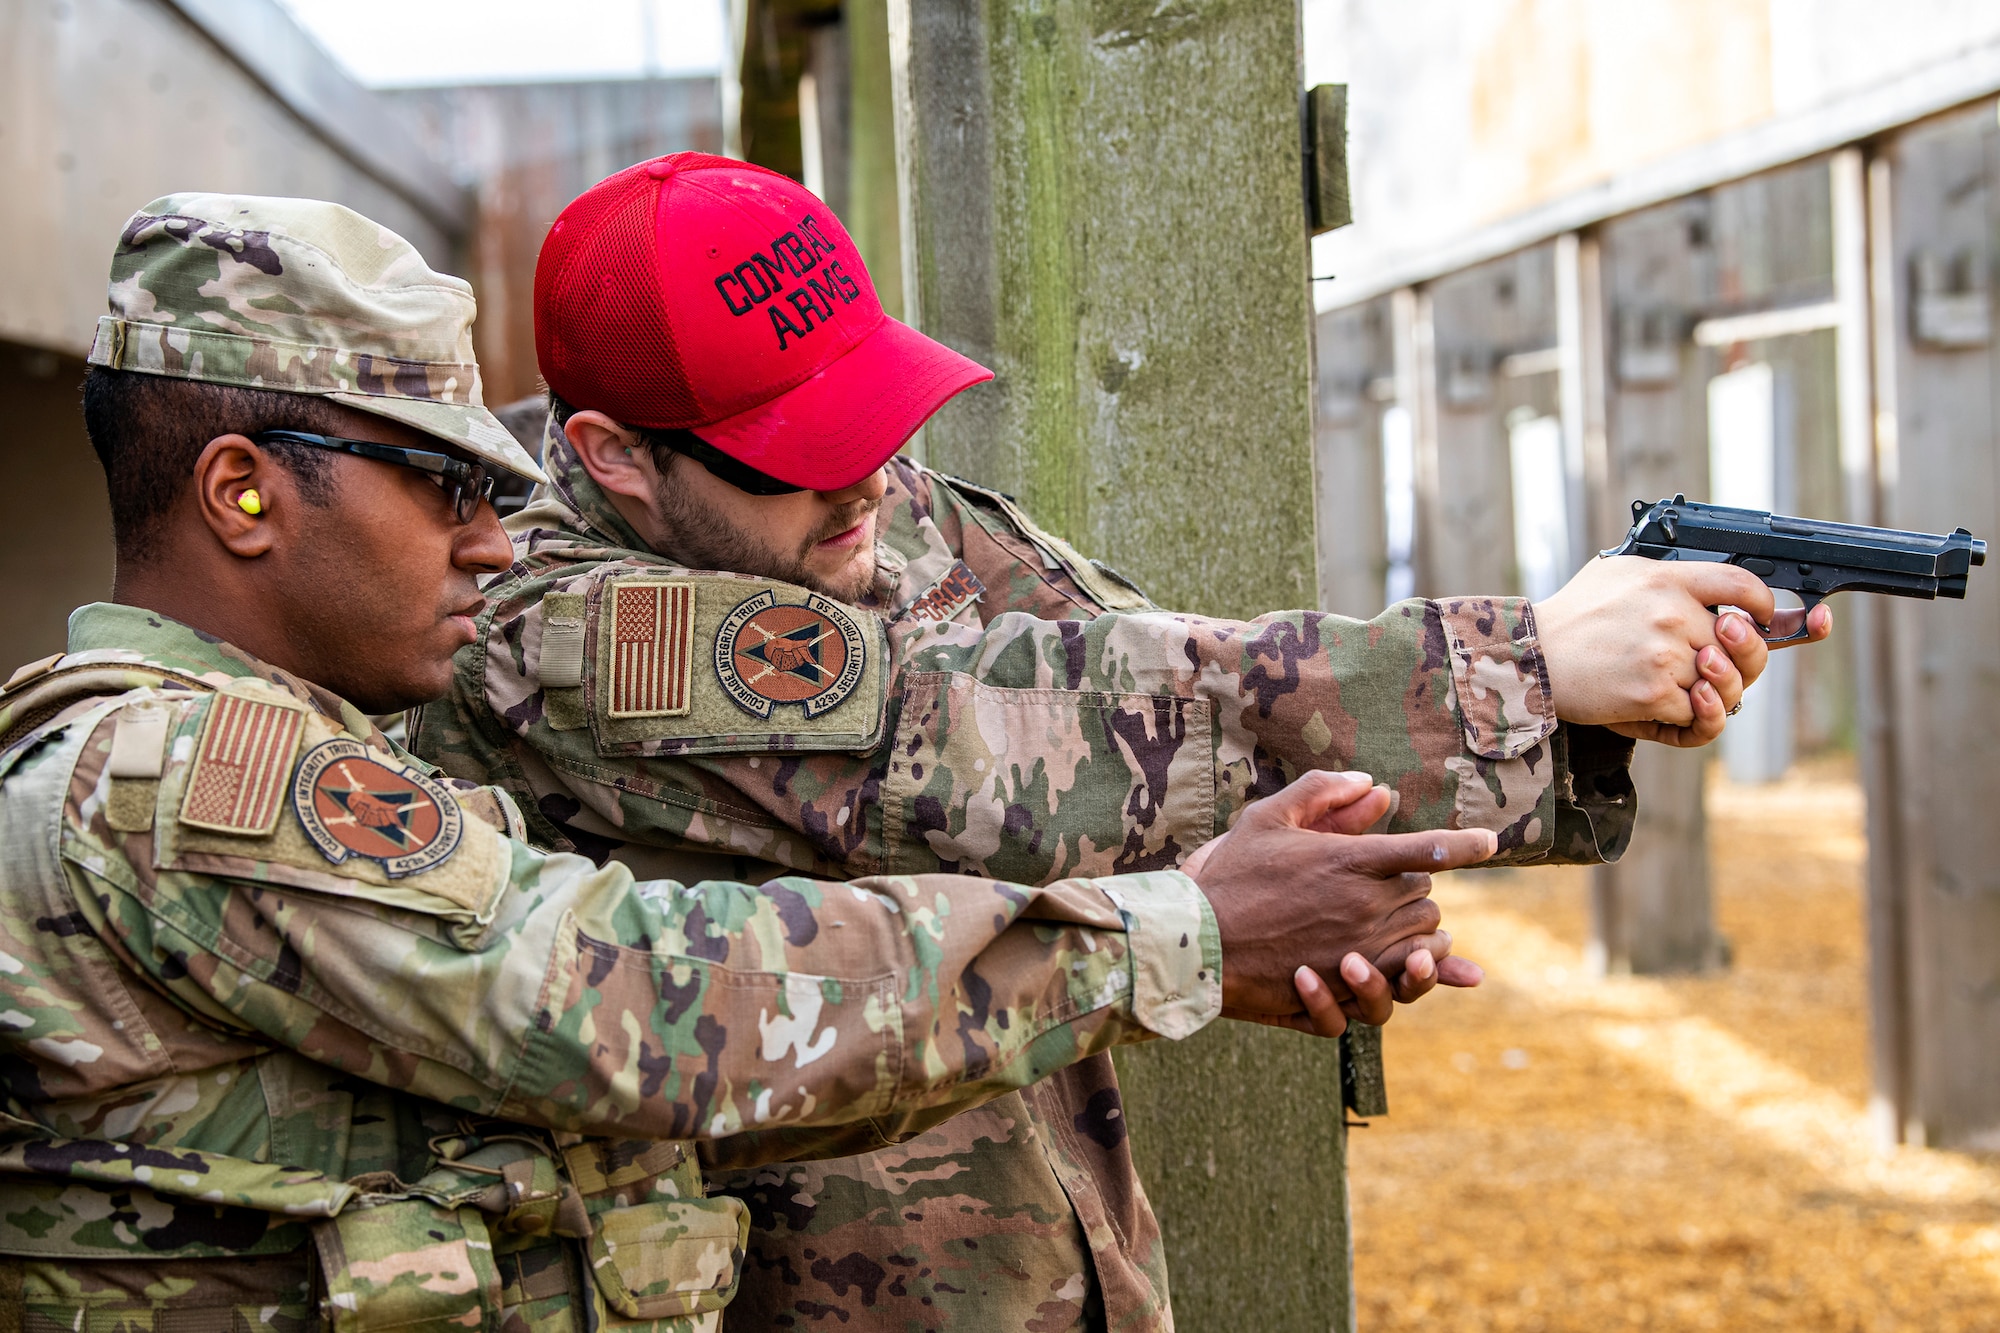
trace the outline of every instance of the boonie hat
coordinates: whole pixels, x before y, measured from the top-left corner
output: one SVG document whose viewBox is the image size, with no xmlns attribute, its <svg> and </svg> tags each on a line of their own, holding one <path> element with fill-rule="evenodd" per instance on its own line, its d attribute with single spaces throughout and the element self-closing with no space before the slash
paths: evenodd
<svg viewBox="0 0 2000 1333">
<path fill-rule="evenodd" d="M 314 200 L 211 194 L 176 194 L 157 199 L 132 215 L 111 264 L 108 314 L 100 319 L 88 360 L 94 365 L 235 386 L 316 395 L 416 428 L 521 477 L 543 482 L 543 471 L 484 406 L 470 332 L 476 306 L 469 284 L 431 269 L 411 244 L 394 232 L 338 204 Z"/>
<path fill-rule="evenodd" d="M 849 487 L 878 468 L 951 396 L 993 375 L 977 363 L 884 314 L 858 250 L 825 203 L 786 176 L 741 161 L 682 152 L 636 165 L 599 182 L 563 210 L 540 251 L 534 290 L 536 345 L 542 378 L 566 402 L 640 428 L 685 429 L 749 466 L 793 485 L 824 491 Z"/>
</svg>

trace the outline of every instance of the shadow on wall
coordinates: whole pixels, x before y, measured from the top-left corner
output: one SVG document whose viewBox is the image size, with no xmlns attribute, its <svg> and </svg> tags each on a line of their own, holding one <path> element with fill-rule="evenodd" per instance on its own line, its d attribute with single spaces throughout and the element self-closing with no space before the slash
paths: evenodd
<svg viewBox="0 0 2000 1333">
<path fill-rule="evenodd" d="M 0 680 L 17 665 L 64 649 L 67 614 L 77 605 L 109 597 L 113 568 L 110 520 L 102 473 L 83 428 L 79 391 L 86 364 L 75 357 L 0 341 L 0 420 L 8 425 L 0 441 L 0 607 Z"/>
</svg>

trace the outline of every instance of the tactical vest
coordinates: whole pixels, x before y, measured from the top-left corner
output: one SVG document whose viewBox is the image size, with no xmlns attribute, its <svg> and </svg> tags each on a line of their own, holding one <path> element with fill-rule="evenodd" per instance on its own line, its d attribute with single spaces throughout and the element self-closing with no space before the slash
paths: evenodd
<svg viewBox="0 0 2000 1333">
<path fill-rule="evenodd" d="M 64 1327 L 96 1327 L 113 1310 L 122 1328 L 328 1327 L 338 1330 L 653 1328 L 668 1333 L 714 1328 L 734 1291 L 748 1232 L 748 1211 L 734 1198 L 705 1199 L 691 1143 L 585 1137 L 461 1114 L 442 1105 L 376 1090 L 402 1104 L 365 1131 L 342 1121 L 331 1132 L 374 1136 L 370 1158 L 414 1165 L 342 1177 L 202 1147 L 192 1124 L 147 1143 L 57 1136 L 10 1090 L 0 1105 L 0 1328 L 16 1310 Z M 20 671 L 0 695 L 0 896 L 26 902 L 63 875 L 57 844 L 75 754 L 103 718 L 158 686 L 209 691 L 202 680 L 149 665 L 63 664 L 51 659 Z M 275 1083 L 290 1097 L 339 1099 L 340 1073 L 274 1046 L 254 1063 L 267 1097 Z M 189 1291 L 223 1290 L 236 1311 L 212 1307 L 215 1319 L 188 1318 Z M 74 752 L 18 772 L 26 755 L 67 743 Z M 0 1060 L 9 1055 L 7 1027 L 0 1021 Z M 406 1141 L 382 1145 L 387 1124 Z M 155 1107 L 148 1123 L 174 1123 Z"/>
</svg>

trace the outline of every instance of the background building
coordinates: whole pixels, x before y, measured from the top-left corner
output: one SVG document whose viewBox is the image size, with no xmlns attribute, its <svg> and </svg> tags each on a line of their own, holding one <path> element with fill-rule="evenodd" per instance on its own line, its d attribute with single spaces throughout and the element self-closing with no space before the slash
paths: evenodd
<svg viewBox="0 0 2000 1333">
<path fill-rule="evenodd" d="M 378 92 L 360 86 L 273 0 L 22 0 L 0 6 L 0 172 L 9 183 L 11 242 L 0 254 L 0 414 L 11 426 L 0 444 L 0 571 L 0 659 L 17 664 L 61 648 L 67 611 L 109 593 L 112 561 L 101 474 L 81 429 L 76 393 L 103 298 L 109 257 L 127 217 L 150 198 L 185 190 L 312 196 L 343 202 L 405 235 L 434 267 L 472 279 L 482 312 L 474 331 L 491 404 L 535 391 L 531 312 L 533 259 L 546 228 L 566 202 L 603 174 L 666 151 L 721 148 L 717 80 L 703 76 Z"/>
</svg>

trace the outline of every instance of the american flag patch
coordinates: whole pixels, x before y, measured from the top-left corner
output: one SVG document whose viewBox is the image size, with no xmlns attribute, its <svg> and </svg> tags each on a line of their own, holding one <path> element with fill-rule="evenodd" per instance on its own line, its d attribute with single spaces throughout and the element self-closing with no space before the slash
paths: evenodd
<svg viewBox="0 0 2000 1333">
<path fill-rule="evenodd" d="M 691 582 L 623 580 L 610 585 L 609 663 L 599 663 L 598 678 L 608 684 L 610 718 L 625 718 L 684 715 L 690 712 L 695 585 Z"/>
<path fill-rule="evenodd" d="M 273 832 L 301 738 L 305 716 L 302 707 L 226 693 L 216 696 L 195 751 L 179 815 L 180 824 L 235 834 L 263 836 Z"/>
</svg>

